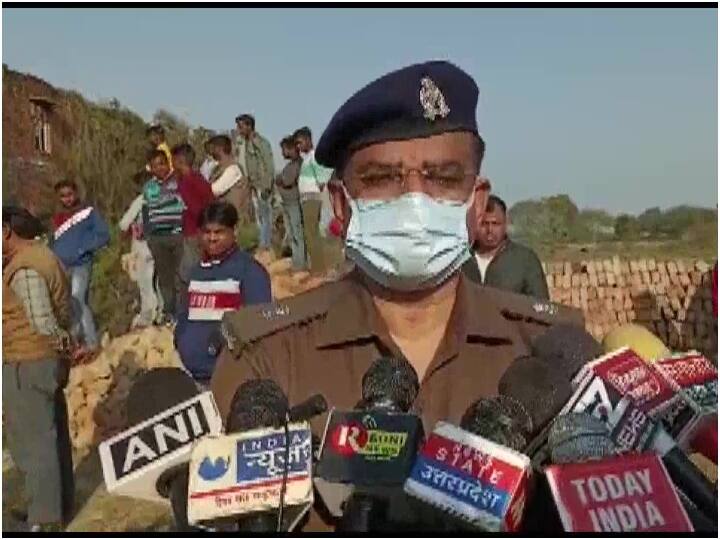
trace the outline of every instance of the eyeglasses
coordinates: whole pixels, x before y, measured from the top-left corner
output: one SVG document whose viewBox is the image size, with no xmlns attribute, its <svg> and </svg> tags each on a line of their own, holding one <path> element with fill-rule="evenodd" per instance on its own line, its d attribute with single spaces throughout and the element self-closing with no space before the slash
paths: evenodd
<svg viewBox="0 0 720 540">
<path fill-rule="evenodd" d="M 349 178 L 355 186 L 356 196 L 361 199 L 380 199 L 393 198 L 401 195 L 408 191 L 408 179 L 412 173 L 416 173 L 421 179 L 422 191 L 435 198 L 453 200 L 460 200 L 467 197 L 465 179 L 476 176 L 476 172 L 466 172 L 460 164 L 449 164 L 422 168 L 407 168 L 378 166 L 359 174 L 351 174 Z"/>
</svg>

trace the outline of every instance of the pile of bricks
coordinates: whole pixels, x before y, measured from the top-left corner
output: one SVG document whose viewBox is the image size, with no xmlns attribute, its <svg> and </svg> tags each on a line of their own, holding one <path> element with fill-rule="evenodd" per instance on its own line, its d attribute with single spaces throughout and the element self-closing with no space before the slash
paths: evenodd
<svg viewBox="0 0 720 540">
<path fill-rule="evenodd" d="M 669 260 L 661 261 L 654 259 L 624 260 L 617 256 L 611 259 L 575 262 L 543 262 L 552 301 L 582 309 L 588 331 L 599 340 L 614 327 L 630 322 L 644 325 L 674 350 L 696 349 L 715 357 L 717 344 L 717 321 L 712 308 L 712 266 L 704 261 Z"/>
</svg>

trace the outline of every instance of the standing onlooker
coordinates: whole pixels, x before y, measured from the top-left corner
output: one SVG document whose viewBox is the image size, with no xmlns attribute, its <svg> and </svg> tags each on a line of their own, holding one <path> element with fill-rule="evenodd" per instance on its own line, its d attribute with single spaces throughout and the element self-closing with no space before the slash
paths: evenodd
<svg viewBox="0 0 720 540">
<path fill-rule="evenodd" d="M 190 271 L 200 261 L 200 255 L 198 241 L 198 221 L 203 210 L 214 199 L 210 184 L 194 169 L 195 153 L 191 145 L 186 143 L 174 146 L 172 150 L 173 163 L 178 179 L 178 189 L 185 205 L 185 209 L 182 218 L 183 236 L 184 240 L 182 260 L 180 266 L 180 277 L 181 283 L 180 300 L 184 302 L 186 297 Z"/>
<path fill-rule="evenodd" d="M 179 273 L 183 250 L 182 229 L 182 219 L 185 206 L 179 191 L 178 182 L 163 151 L 155 150 L 150 161 L 153 178 L 146 183 L 143 189 L 143 231 L 154 260 L 160 288 L 163 298 L 164 323 L 170 323 L 174 320 L 177 307 L 177 296 L 180 285 Z"/>
<path fill-rule="evenodd" d="M 300 205 L 300 196 L 298 188 L 298 181 L 302 160 L 293 136 L 283 138 L 280 144 L 283 158 L 289 160 L 275 181 L 282 200 L 284 214 L 287 218 L 285 222 L 286 232 L 290 241 L 292 253 L 293 269 L 297 271 L 304 270 L 307 266 L 304 241 L 302 211 Z"/>
<path fill-rule="evenodd" d="M 201 175 L 209 182 L 212 176 L 213 171 L 217 167 L 218 163 L 212 156 L 209 141 L 208 139 L 204 144 L 205 158 L 199 169 Z"/>
<path fill-rule="evenodd" d="M 157 321 L 162 310 L 162 298 L 160 292 L 157 288 L 157 281 L 155 277 L 155 267 L 154 260 L 143 234 L 142 211 L 144 203 L 144 197 L 142 193 L 135 198 L 119 221 L 120 231 L 127 232 L 131 235 L 131 248 L 130 253 L 133 260 L 132 268 L 128 269 L 131 279 L 137 283 L 140 296 L 140 311 L 132 321 L 132 328 L 150 326 Z M 145 183 L 136 175 L 135 182 L 141 186 Z"/>
<path fill-rule="evenodd" d="M 243 224 L 251 222 L 252 214 L 250 207 L 250 191 L 247 180 L 244 176 L 232 153 L 232 144 L 230 138 L 225 135 L 218 135 L 211 138 L 207 143 L 211 154 L 217 162 L 216 166 L 210 179 L 212 192 L 217 199 L 233 204 Z"/>
<path fill-rule="evenodd" d="M 298 185 L 302 209 L 304 229 L 304 236 L 312 274 L 322 274 L 325 270 L 325 260 L 323 243 L 320 237 L 319 227 L 322 204 L 322 193 L 332 174 L 332 170 L 324 167 L 317 163 L 314 156 L 314 150 L 311 131 L 308 127 L 302 127 L 295 132 L 293 136 L 303 159 Z"/>
<path fill-rule="evenodd" d="M 66 404 L 63 389 L 67 381 L 69 368 L 68 361 L 70 342 L 67 330 L 70 324 L 71 311 L 68 279 L 58 258 L 40 241 L 34 240 L 41 228 L 39 223 L 26 209 L 2 206 L 3 258 L 7 263 L 3 269 L 2 352 L 3 422 L 11 457 L 25 477 L 25 494 L 28 500 L 27 521 L 32 532 L 59 530 L 71 517 L 74 491 L 72 461 Z"/>
<path fill-rule="evenodd" d="M 94 252 L 108 245 L 110 238 L 108 227 L 98 211 L 80 200 L 76 183 L 70 180 L 63 180 L 55 184 L 61 210 L 53 215 L 53 238 L 52 249 L 68 271 L 71 285 L 73 318 L 72 325 L 73 334 L 78 340 L 83 342 L 87 352 L 94 352 L 98 346 L 98 338 L 93 314 L 88 302 Z"/>
<path fill-rule="evenodd" d="M 486 210 L 479 223 L 474 224 L 477 228 L 474 247 L 475 257 L 469 260 L 463 267 L 466 276 L 476 282 L 486 285 L 530 296 L 544 300 L 549 300 L 549 295 L 546 278 L 539 259 L 531 249 L 511 241 L 507 235 L 506 203 L 496 195 L 489 195 Z"/>
<path fill-rule="evenodd" d="M 202 260 L 191 272 L 187 308 L 180 312 L 175 332 L 175 343 L 183 364 L 199 383 L 207 385 L 212 375 L 215 363 L 224 341 L 220 327 L 223 314 L 229 311 L 239 309 L 243 306 L 271 302 L 271 282 L 265 269 L 251 256 L 237 247 L 234 230 L 238 222 L 238 215 L 234 206 L 226 202 L 214 202 L 205 208 L 200 217 Z"/>
<path fill-rule="evenodd" d="M 255 131 L 255 118 L 247 113 L 236 118 L 239 133 L 244 142 L 244 152 L 245 170 L 251 189 L 256 221 L 259 231 L 259 249 L 270 249 L 272 236 L 272 193 L 274 174 L 274 165 L 271 146 L 267 140 Z"/>
<path fill-rule="evenodd" d="M 153 149 L 161 151 L 165 153 L 167 159 L 170 164 L 170 169 L 172 172 L 172 158 L 169 146 L 166 141 L 164 128 L 160 125 L 153 125 L 146 129 L 146 134 Z M 149 163 L 146 170 L 152 170 Z"/>
</svg>

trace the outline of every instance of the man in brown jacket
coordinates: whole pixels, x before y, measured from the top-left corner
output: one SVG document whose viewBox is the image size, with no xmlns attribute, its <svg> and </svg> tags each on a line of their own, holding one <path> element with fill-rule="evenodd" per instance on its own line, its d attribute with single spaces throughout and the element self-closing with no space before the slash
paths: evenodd
<svg viewBox="0 0 720 540">
<path fill-rule="evenodd" d="M 70 288 L 64 269 L 54 254 L 35 237 L 41 233 L 41 225 L 26 209 L 10 206 L 2 206 L 3 291 L 2 340 L 3 363 L 2 375 L 4 426 L 12 459 L 25 476 L 26 497 L 29 501 L 27 521 L 32 531 L 56 530 L 69 520 L 72 509 L 73 490 L 72 461 L 64 389 L 69 369 Z"/>
<path fill-rule="evenodd" d="M 383 355 L 407 359 L 417 373 L 421 385 L 411 411 L 420 416 L 428 432 L 439 419 L 458 424 L 464 412 L 476 399 L 498 395 L 498 380 L 516 357 L 529 354 L 529 340 L 559 322 L 582 322 L 580 312 L 499 290 L 477 286 L 462 275 L 461 266 L 470 256 L 467 221 L 485 211 L 489 185 L 479 177 L 484 148 L 476 124 L 477 86 L 470 76 L 448 62 L 426 62 L 389 73 L 354 94 L 334 116 L 317 146 L 317 162 L 336 171 L 338 180 L 330 183 L 335 215 L 343 224 L 347 257 L 355 264 L 355 270 L 345 277 L 289 299 L 227 313 L 222 321 L 228 345 L 218 360 L 211 384 L 220 412 L 226 418 L 237 389 L 244 381 L 267 378 L 277 381 L 293 405 L 321 392 L 331 407 L 352 410 L 361 398 L 362 378 L 374 361 Z M 320 530 L 334 525 L 319 501 L 304 530 Z M 321 435 L 326 416 L 312 420 L 314 434 Z"/>
</svg>

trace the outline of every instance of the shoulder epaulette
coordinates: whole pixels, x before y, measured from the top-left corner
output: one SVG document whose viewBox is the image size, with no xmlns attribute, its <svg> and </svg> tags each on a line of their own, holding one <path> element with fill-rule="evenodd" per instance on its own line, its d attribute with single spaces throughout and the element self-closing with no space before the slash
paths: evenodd
<svg viewBox="0 0 720 540">
<path fill-rule="evenodd" d="M 223 335 L 230 350 L 237 351 L 250 344 L 285 329 L 303 324 L 325 316 L 335 296 L 347 285 L 342 281 L 337 281 L 324 284 L 316 288 L 288 298 L 268 303 L 245 307 L 239 310 L 226 313 L 223 317 L 221 326 Z"/>
<path fill-rule="evenodd" d="M 575 308 L 528 296 L 490 287 L 484 287 L 485 291 L 497 299 L 496 305 L 500 308 L 502 315 L 511 320 L 519 320 L 534 321 L 543 324 L 552 325 L 569 322 L 584 325 L 584 319 L 582 311 Z"/>
</svg>

